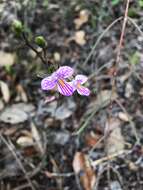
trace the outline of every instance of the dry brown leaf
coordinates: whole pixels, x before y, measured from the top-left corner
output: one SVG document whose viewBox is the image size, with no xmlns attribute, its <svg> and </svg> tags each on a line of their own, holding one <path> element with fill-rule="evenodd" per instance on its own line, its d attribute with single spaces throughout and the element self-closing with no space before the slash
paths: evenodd
<svg viewBox="0 0 143 190">
<path fill-rule="evenodd" d="M 34 146 L 29 146 L 27 147 L 23 147 L 23 155 L 26 157 L 32 157 L 36 155 L 37 155 L 37 151 Z"/>
<path fill-rule="evenodd" d="M 40 133 L 37 129 L 34 123 L 31 123 L 31 130 L 32 136 L 35 141 L 37 146 L 38 146 L 38 150 L 43 154 L 44 153 L 43 144 L 42 142 Z M 35 148 L 37 148 L 36 145 Z"/>
<path fill-rule="evenodd" d="M 114 76 L 114 75 L 117 71 L 116 67 L 115 66 L 111 66 L 113 67 L 109 68 L 107 74 L 110 76 Z"/>
<path fill-rule="evenodd" d="M 75 36 L 73 38 L 77 44 L 82 46 L 86 44 L 85 36 L 85 32 L 82 30 L 78 30 L 80 31 L 75 32 Z"/>
<path fill-rule="evenodd" d="M 87 156 L 84 153 L 80 152 L 76 152 L 74 156 L 73 165 L 73 169 L 76 175 L 80 174 L 80 172 L 84 172 L 83 173 L 80 177 L 80 181 L 82 186 L 83 186 L 84 190 L 92 190 L 94 186 L 96 179 L 95 173 L 92 168 L 89 161 Z"/>
<path fill-rule="evenodd" d="M 94 147 L 101 137 L 102 136 L 98 134 L 94 134 L 93 132 L 89 134 L 86 134 L 85 138 L 85 142 L 87 146 Z"/>
<path fill-rule="evenodd" d="M 138 165 L 131 161 L 128 161 L 127 163 L 130 170 L 137 172 L 138 170 Z"/>
<path fill-rule="evenodd" d="M 0 66 L 10 66 L 14 64 L 15 59 L 15 55 L 11 53 L 7 53 L 2 51 L 0 51 Z"/>
<path fill-rule="evenodd" d="M 5 102 L 8 103 L 10 99 L 10 91 L 8 86 L 7 83 L 6 83 L 2 81 L 0 81 L 0 86 L 2 95 Z"/>
<path fill-rule="evenodd" d="M 124 150 L 124 143 L 125 145 L 124 139 L 121 132 L 121 121 L 119 119 L 115 118 L 110 118 L 106 123 L 106 131 L 110 132 L 107 137 L 106 142 L 106 146 L 105 146 L 107 154 L 108 155 L 114 154 L 121 151 L 122 150 Z"/>
<path fill-rule="evenodd" d="M 74 20 L 74 22 L 76 29 L 79 29 L 84 23 L 88 22 L 89 16 L 89 11 L 87 10 L 81 10 L 79 14 L 79 17 Z"/>
<path fill-rule="evenodd" d="M 23 87 L 19 84 L 17 86 L 17 90 L 19 94 L 20 98 L 21 101 L 24 102 L 28 102 L 27 94 L 26 93 Z"/>
</svg>

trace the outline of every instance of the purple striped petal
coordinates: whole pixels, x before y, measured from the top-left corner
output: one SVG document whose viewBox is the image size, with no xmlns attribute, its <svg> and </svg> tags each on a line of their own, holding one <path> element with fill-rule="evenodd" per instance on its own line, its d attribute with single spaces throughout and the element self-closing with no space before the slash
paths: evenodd
<svg viewBox="0 0 143 190">
<path fill-rule="evenodd" d="M 71 96 L 72 95 L 74 91 L 73 92 L 73 87 L 70 85 L 72 84 L 70 84 L 64 80 L 63 79 L 59 79 L 57 83 L 58 89 L 58 90 L 62 95 L 67 96 Z"/>
<path fill-rule="evenodd" d="M 81 95 L 85 96 L 89 96 L 90 94 L 90 90 L 87 88 L 81 85 L 78 85 L 77 90 L 77 92 Z"/>
<path fill-rule="evenodd" d="M 41 82 L 41 86 L 42 90 L 49 90 L 53 89 L 56 85 L 56 80 L 55 80 L 51 77 L 48 77 L 44 78 Z"/>
<path fill-rule="evenodd" d="M 80 84 L 84 84 L 88 79 L 85 75 L 77 75 L 75 78 L 75 80 L 79 82 Z"/>
<path fill-rule="evenodd" d="M 59 76 L 61 78 L 66 78 L 71 77 L 74 71 L 71 67 L 67 66 L 61 66 L 56 72 Z"/>
</svg>

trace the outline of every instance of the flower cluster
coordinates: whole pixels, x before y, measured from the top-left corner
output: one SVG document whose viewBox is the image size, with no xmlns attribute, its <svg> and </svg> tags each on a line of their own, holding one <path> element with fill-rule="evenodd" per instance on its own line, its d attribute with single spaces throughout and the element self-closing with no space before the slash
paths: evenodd
<svg viewBox="0 0 143 190">
<path fill-rule="evenodd" d="M 42 90 L 58 90 L 62 95 L 67 96 L 71 96 L 77 89 L 77 91 L 80 95 L 89 96 L 90 92 L 90 90 L 82 85 L 87 81 L 88 78 L 86 76 L 82 75 L 78 75 L 71 81 L 69 82 L 65 79 L 70 79 L 72 76 L 74 72 L 74 71 L 71 67 L 67 66 L 61 66 L 60 68 L 53 73 L 52 74 L 51 76 L 44 78 L 41 82 L 41 86 Z"/>
</svg>

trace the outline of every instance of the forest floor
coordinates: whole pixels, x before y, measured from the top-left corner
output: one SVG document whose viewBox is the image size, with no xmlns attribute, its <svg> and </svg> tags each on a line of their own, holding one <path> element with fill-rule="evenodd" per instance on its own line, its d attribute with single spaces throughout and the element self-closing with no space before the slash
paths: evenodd
<svg viewBox="0 0 143 190">
<path fill-rule="evenodd" d="M 120 60 L 116 65 L 120 37 L 126 5 L 126 1 L 121 0 L 117 1 L 82 0 L 75 0 L 71 1 L 65 0 L 58 1 L 38 0 L 24 1 L 16 0 L 7 0 L 0 3 L 0 116 L 0 190 L 109 190 L 143 190 L 143 184 L 143 66 L 143 0 L 137 1 L 131 0 L 128 11 L 128 17 L 121 49 Z M 50 91 L 46 92 L 42 90 L 40 85 L 42 78 L 48 74 L 48 69 L 51 64 L 59 65 L 61 66 L 66 65 L 74 68 L 75 73 L 86 75 L 88 78 L 87 86 L 91 91 L 90 96 L 81 96 L 76 93 L 70 97 L 63 96 L 56 92 Z M 24 41 L 16 36 L 11 28 L 11 22 L 16 19 L 20 20 L 26 28 L 32 42 L 30 42 L 37 51 L 42 51 L 34 42 L 34 38 L 39 35 L 43 35 L 47 42 L 46 51 L 48 61 L 45 65 L 31 48 L 25 45 Z M 113 76 L 116 71 L 116 77 Z"/>
</svg>

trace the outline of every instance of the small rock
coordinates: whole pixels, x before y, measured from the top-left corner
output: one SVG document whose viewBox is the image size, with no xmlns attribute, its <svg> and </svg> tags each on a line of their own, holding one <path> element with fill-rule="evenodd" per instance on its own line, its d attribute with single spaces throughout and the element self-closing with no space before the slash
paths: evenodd
<svg viewBox="0 0 143 190">
<path fill-rule="evenodd" d="M 24 122 L 28 119 L 28 114 L 29 114 L 33 111 L 34 107 L 33 105 L 29 104 L 20 103 L 18 104 L 14 104 L 10 107 L 6 108 L 1 114 L 0 116 L 0 120 L 3 122 L 12 124 L 16 124 Z"/>
<path fill-rule="evenodd" d="M 70 134 L 68 132 L 62 131 L 58 131 L 60 132 L 56 132 L 50 133 L 50 136 L 48 140 L 48 144 L 55 144 L 64 146 L 69 140 L 70 138 Z"/>
<path fill-rule="evenodd" d="M 119 112 L 118 115 L 119 119 L 123 120 L 121 121 L 129 122 L 129 117 L 126 113 L 122 112 Z"/>
<path fill-rule="evenodd" d="M 130 98 L 134 91 L 132 85 L 129 83 L 127 83 L 125 91 L 125 96 L 126 98 Z"/>
<path fill-rule="evenodd" d="M 22 147 L 32 146 L 34 142 L 32 138 L 27 136 L 22 136 L 18 138 L 16 142 L 18 142 L 16 143 Z"/>
<path fill-rule="evenodd" d="M 48 104 L 48 107 L 47 107 L 43 110 L 48 113 L 53 117 L 54 117 L 59 120 L 63 120 L 71 116 L 73 113 L 76 107 L 76 106 L 75 102 L 71 99 L 69 97 L 69 99 L 62 104 L 62 105 L 57 108 L 57 103 L 58 102 L 54 101 Z"/>
<path fill-rule="evenodd" d="M 68 101 L 63 103 L 60 107 L 58 107 L 55 113 L 55 115 L 56 119 L 63 120 L 71 116 L 73 113 L 76 107 L 76 105 L 73 101 L 69 99 Z"/>
<path fill-rule="evenodd" d="M 85 32 L 81 30 L 79 32 L 78 30 L 75 34 L 74 39 L 77 44 L 82 46 L 86 44 L 85 36 Z"/>
<path fill-rule="evenodd" d="M 54 54 L 54 59 L 56 62 L 60 62 L 61 58 L 61 57 L 60 53 L 56 52 Z"/>
</svg>

